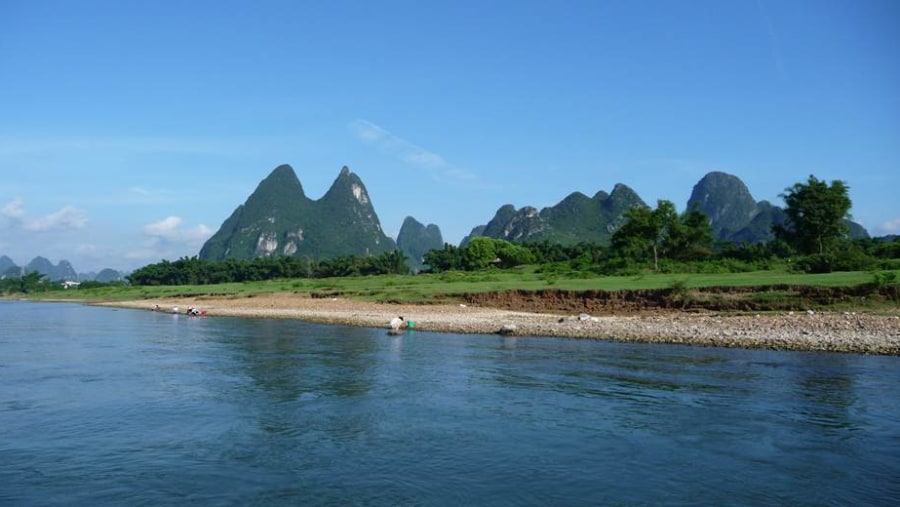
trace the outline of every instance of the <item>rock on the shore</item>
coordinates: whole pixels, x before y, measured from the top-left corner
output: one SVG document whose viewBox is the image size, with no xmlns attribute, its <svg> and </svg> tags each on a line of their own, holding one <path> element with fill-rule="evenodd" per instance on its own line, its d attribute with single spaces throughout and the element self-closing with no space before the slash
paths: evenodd
<svg viewBox="0 0 900 507">
<path fill-rule="evenodd" d="M 505 324 L 499 329 L 498 333 L 501 335 L 513 335 L 517 333 L 517 326 L 514 324 Z"/>
</svg>

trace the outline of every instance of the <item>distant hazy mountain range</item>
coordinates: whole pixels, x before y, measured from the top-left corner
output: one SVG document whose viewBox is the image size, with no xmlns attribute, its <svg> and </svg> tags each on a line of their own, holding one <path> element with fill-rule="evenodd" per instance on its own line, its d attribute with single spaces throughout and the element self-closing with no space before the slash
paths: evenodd
<svg viewBox="0 0 900 507">
<path fill-rule="evenodd" d="M 373 255 L 399 248 L 406 254 L 413 269 L 420 269 L 422 257 L 427 250 L 443 248 L 443 241 L 439 227 L 433 224 L 426 226 L 411 217 L 405 218 L 396 243 L 384 233 L 362 180 L 345 166 L 326 194 L 317 201 L 307 198 L 299 180 L 290 165 L 281 165 L 262 181 L 246 202 L 238 207 L 201 249 L 200 258 L 218 260 L 230 258 L 244 259 L 280 255 L 305 256 L 314 259 L 323 259 L 341 255 Z M 548 241 L 552 243 L 572 244 L 584 241 L 608 244 L 613 232 L 623 224 L 626 211 L 631 207 L 648 205 L 634 190 L 619 182 L 610 192 L 600 191 L 591 197 L 576 191 L 555 205 L 541 209 L 529 206 L 517 209 L 511 204 L 502 205 L 487 224 L 475 227 L 462 244 L 474 237 L 483 236 L 517 242 Z M 709 216 L 716 239 L 738 242 L 758 243 L 772 239 L 772 225 L 784 223 L 786 215 L 782 209 L 766 201 L 756 201 L 746 186 L 738 177 L 721 172 L 711 172 L 695 184 L 685 209 L 696 208 Z M 866 230 L 858 224 L 849 221 L 851 238 L 868 237 Z"/>
<path fill-rule="evenodd" d="M 123 280 L 124 274 L 112 269 L 104 269 L 99 272 L 77 273 L 68 260 L 62 260 L 56 265 L 44 257 L 38 256 L 33 259 L 25 266 L 19 266 L 6 255 L 1 255 L 0 260 L 0 277 L 18 277 L 31 272 L 39 272 L 52 281 L 96 281 L 106 283 Z"/>
</svg>

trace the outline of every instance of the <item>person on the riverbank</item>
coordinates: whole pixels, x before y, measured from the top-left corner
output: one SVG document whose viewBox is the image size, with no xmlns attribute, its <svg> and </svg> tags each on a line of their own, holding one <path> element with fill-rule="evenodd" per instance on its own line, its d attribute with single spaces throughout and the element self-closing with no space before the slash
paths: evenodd
<svg viewBox="0 0 900 507">
<path fill-rule="evenodd" d="M 404 318 L 402 316 L 399 316 L 392 318 L 389 324 L 392 331 L 399 331 L 404 322 Z"/>
</svg>

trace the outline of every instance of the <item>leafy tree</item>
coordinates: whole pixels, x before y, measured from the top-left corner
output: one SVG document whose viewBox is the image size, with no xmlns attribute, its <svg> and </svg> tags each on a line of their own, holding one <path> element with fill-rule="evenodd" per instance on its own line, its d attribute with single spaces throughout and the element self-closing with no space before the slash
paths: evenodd
<svg viewBox="0 0 900 507">
<path fill-rule="evenodd" d="M 714 239 L 711 224 L 707 215 L 695 208 L 681 215 L 678 220 L 672 222 L 668 231 L 668 237 L 666 241 L 666 250 L 672 258 L 680 260 L 695 260 L 699 258 L 708 257 L 712 253 L 711 249 Z"/>
<path fill-rule="evenodd" d="M 877 239 L 869 239 L 859 240 L 863 248 L 871 255 L 877 258 L 890 259 L 900 259 L 900 237 L 889 241 L 884 239 L 879 238 Z"/>
<path fill-rule="evenodd" d="M 631 207 L 625 214 L 626 222 L 612 235 L 612 243 L 614 250 L 626 257 L 644 257 L 652 253 L 654 270 L 659 271 L 659 255 L 669 230 L 677 220 L 677 214 L 673 203 L 666 200 L 659 200 L 656 209 L 640 206 Z"/>
<path fill-rule="evenodd" d="M 477 237 L 471 239 L 469 243 L 463 248 L 463 269 L 469 271 L 475 271 L 486 268 L 492 265 L 497 258 L 497 254 L 498 240 L 487 237 Z"/>
<path fill-rule="evenodd" d="M 18 279 L 18 290 L 23 293 L 37 292 L 43 282 L 44 275 L 36 271 L 30 271 Z"/>
<path fill-rule="evenodd" d="M 462 268 L 461 263 L 461 248 L 445 242 L 443 250 L 431 250 L 425 253 L 423 257 L 423 263 L 429 267 L 430 271 L 437 272 L 449 271 Z"/>
<path fill-rule="evenodd" d="M 532 242 L 522 245 L 531 251 L 534 261 L 541 264 L 568 261 L 570 257 L 567 247 L 557 243 L 551 243 L 546 239 L 540 242 Z"/>
<path fill-rule="evenodd" d="M 607 253 L 605 248 L 597 244 L 585 242 L 581 242 L 568 248 L 567 249 L 569 267 L 577 271 L 584 271 L 592 269 L 604 263 Z"/>
<path fill-rule="evenodd" d="M 361 264 L 356 256 L 349 255 L 344 255 L 323 261 L 319 264 L 319 269 L 316 276 L 325 278 L 330 277 L 336 277 L 357 276 L 361 274 L 360 270 Z"/>
<path fill-rule="evenodd" d="M 713 241 L 711 227 L 707 216 L 695 209 L 679 216 L 672 202 L 659 199 L 656 210 L 641 206 L 634 207 L 625 212 L 626 223 L 612 235 L 612 247 L 620 256 L 642 258 L 652 255 L 654 270 L 659 271 L 659 257 L 667 257 L 684 260 L 688 260 L 702 255 L 708 255 Z"/>
<path fill-rule="evenodd" d="M 654 258 L 658 260 L 658 252 L 656 248 L 658 232 L 653 225 L 652 209 L 642 206 L 636 206 L 629 209 L 625 215 L 625 223 L 613 233 L 611 240 L 613 250 L 620 256 L 624 258 L 645 258 L 649 251 L 653 250 Z"/>
<path fill-rule="evenodd" d="M 411 270 L 407 264 L 408 258 L 401 250 L 397 249 L 390 252 L 385 252 L 371 259 L 372 271 L 377 274 L 409 274 Z"/>
<path fill-rule="evenodd" d="M 796 247 L 801 253 L 822 255 L 849 231 L 845 221 L 851 207 L 851 201 L 848 195 L 849 187 L 843 182 L 838 180 L 832 181 L 830 185 L 810 175 L 806 183 L 797 183 L 787 189 L 781 196 L 785 201 L 788 220 L 785 226 L 777 226 L 772 229 L 775 235 Z"/>
<path fill-rule="evenodd" d="M 504 240 L 496 240 L 496 252 L 497 256 L 500 260 L 500 268 L 508 268 L 528 264 L 534 262 L 534 257 L 531 251 L 527 248 L 521 245 L 512 243 Z"/>
</svg>

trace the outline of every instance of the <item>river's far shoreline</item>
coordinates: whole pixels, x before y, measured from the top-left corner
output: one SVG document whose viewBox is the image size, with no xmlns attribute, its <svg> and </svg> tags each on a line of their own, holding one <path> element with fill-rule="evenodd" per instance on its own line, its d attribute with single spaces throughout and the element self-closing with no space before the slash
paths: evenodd
<svg viewBox="0 0 900 507">
<path fill-rule="evenodd" d="M 207 316 L 295 319 L 326 324 L 387 328 L 392 317 L 401 316 L 414 323 L 413 330 L 457 333 L 505 333 L 512 336 L 538 336 L 583 338 L 630 342 L 687 344 L 705 346 L 805 351 L 824 351 L 871 354 L 900 355 L 900 315 L 877 315 L 849 312 L 788 312 L 776 314 L 736 314 L 671 312 L 664 313 L 593 316 L 522 312 L 467 305 L 429 305 L 372 303 L 339 298 L 316 298 L 290 293 L 280 293 L 263 296 L 228 298 L 174 298 L 90 303 L 98 305 L 153 311 L 158 305 L 159 311 L 170 312 L 177 306 L 182 314 L 191 306 L 205 311 Z"/>
</svg>

